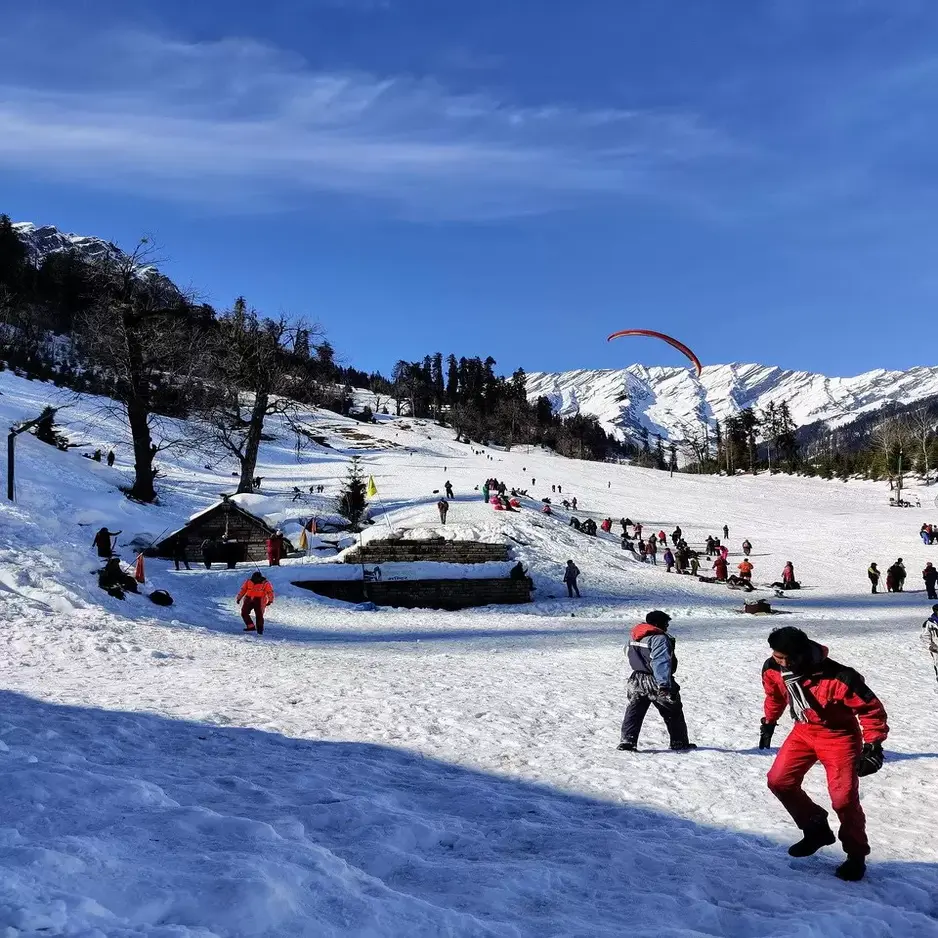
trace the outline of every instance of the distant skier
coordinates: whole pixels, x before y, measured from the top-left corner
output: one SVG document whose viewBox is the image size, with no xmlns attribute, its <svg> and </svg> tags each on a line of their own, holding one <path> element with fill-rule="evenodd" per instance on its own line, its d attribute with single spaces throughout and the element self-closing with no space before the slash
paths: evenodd
<svg viewBox="0 0 938 938">
<path fill-rule="evenodd" d="M 638 550 L 640 558 L 643 563 L 647 562 L 648 556 L 648 548 L 646 543 L 643 538 L 638 538 Z"/>
<path fill-rule="evenodd" d="M 536 478 L 533 478 L 533 476 L 531 481 L 532 489 L 536 484 Z"/>
<path fill-rule="evenodd" d="M 782 589 L 787 590 L 798 589 L 800 585 L 796 582 L 794 569 L 792 561 L 787 561 L 783 569 L 781 582 L 782 584 Z"/>
<path fill-rule="evenodd" d="M 877 594 L 878 590 L 878 586 L 881 575 L 876 563 L 872 562 L 868 570 L 868 577 L 871 583 L 871 594 Z"/>
<path fill-rule="evenodd" d="M 454 496 L 453 488 L 451 483 L 448 479 L 444 484 L 445 495 L 447 499 L 452 500 Z"/>
<path fill-rule="evenodd" d="M 120 535 L 123 531 L 112 532 L 111 533 L 106 526 L 98 530 L 93 539 L 93 545 L 97 551 L 97 555 L 101 558 L 110 558 L 114 553 L 112 539 Z"/>
<path fill-rule="evenodd" d="M 483 484 L 481 491 L 482 491 L 482 498 L 484 502 L 488 503 L 489 501 L 490 490 L 488 481 Z"/>
<path fill-rule="evenodd" d="M 563 577 L 563 581 L 567 587 L 568 593 L 568 597 L 572 598 L 574 595 L 580 599 L 580 592 L 578 588 L 578 576 L 581 574 L 579 569 L 572 560 L 568 560 L 566 566 Z"/>
<path fill-rule="evenodd" d="M 667 544 L 667 538 L 663 530 L 658 532 L 657 538 L 660 545 L 663 546 Z"/>
<path fill-rule="evenodd" d="M 745 557 L 749 557 L 752 547 L 751 542 L 747 539 L 742 542 L 742 547 Z"/>
<path fill-rule="evenodd" d="M 689 566 L 691 576 L 698 576 L 700 565 L 698 552 L 694 551 L 690 555 Z"/>
<path fill-rule="evenodd" d="M 709 535 L 706 539 L 706 551 L 707 559 L 709 560 L 711 556 L 715 553 L 716 549 L 715 539 Z"/>
<path fill-rule="evenodd" d="M 753 570 L 753 564 L 748 559 L 744 559 L 738 566 L 739 574 L 739 578 L 746 583 L 751 583 Z"/>
<path fill-rule="evenodd" d="M 728 548 L 724 545 L 719 545 L 718 550 L 719 555 L 724 561 L 728 560 L 729 553 Z"/>
<path fill-rule="evenodd" d="M 864 877 L 866 857 L 870 851 L 866 833 L 865 817 L 859 798 L 859 778 L 877 772 L 883 765 L 882 745 L 889 731 L 885 709 L 859 673 L 828 658 L 828 650 L 795 627 L 783 627 L 772 632 L 767 639 L 773 652 L 763 665 L 762 679 L 765 698 L 759 749 L 769 749 L 777 721 L 788 707 L 795 725 L 783 744 L 768 775 L 768 786 L 804 833 L 803 839 L 788 849 L 791 856 L 806 857 L 835 842 L 826 811 L 812 801 L 802 788 L 802 781 L 811 767 L 820 761 L 825 768 L 832 805 L 840 820 L 840 839 L 848 859 L 837 868 L 837 877 L 853 882 Z"/>
<path fill-rule="evenodd" d="M 258 635 L 264 634 L 264 611 L 273 603 L 274 597 L 273 589 L 270 583 L 259 571 L 255 571 L 248 580 L 244 582 L 236 598 L 236 602 L 242 603 L 241 608 L 241 615 L 245 625 L 244 632 L 256 630 Z M 253 611 L 256 623 L 250 618 Z"/>
<path fill-rule="evenodd" d="M 663 554 L 663 561 L 666 566 L 666 572 L 671 573 L 675 563 L 675 558 L 670 548 L 666 548 Z"/>
<path fill-rule="evenodd" d="M 932 614 L 923 624 L 923 637 L 931 656 L 936 676 L 936 680 L 938 680 L 938 604 L 932 606 Z"/>
<path fill-rule="evenodd" d="M 600 526 L 602 531 L 605 533 L 610 533 L 612 525 L 612 520 L 609 518 L 607 518 L 602 521 Z"/>
<path fill-rule="evenodd" d="M 578 497 L 574 496 L 571 502 L 572 508 L 575 512 L 577 510 L 578 504 L 577 498 Z"/>
<path fill-rule="evenodd" d="M 922 574 L 923 579 L 926 587 L 927 594 L 927 598 L 932 599 L 938 599 L 938 593 L 936 593 L 936 584 L 938 584 L 938 570 L 933 566 L 932 562 L 927 562 Z"/>
<path fill-rule="evenodd" d="M 728 526 L 724 524 L 723 529 L 723 541 L 728 540 L 729 536 L 729 530 Z"/>
<path fill-rule="evenodd" d="M 670 749 L 677 751 L 695 750 L 697 746 L 689 741 L 679 686 L 674 677 L 678 664 L 675 652 L 675 639 L 667 633 L 672 618 L 661 610 L 655 610 L 647 614 L 644 621 L 632 630 L 629 643 L 625 650 L 632 673 L 628 681 L 628 704 L 622 724 L 620 742 L 617 748 L 621 751 L 636 751 L 643 722 L 650 706 L 654 705 L 663 718 L 670 737 Z"/>
<path fill-rule="evenodd" d="M 657 566 L 657 554 L 658 546 L 655 537 L 653 536 L 648 538 L 647 547 L 647 553 L 651 563 Z"/>
<path fill-rule="evenodd" d="M 437 506 L 439 513 L 441 524 L 446 524 L 446 519 L 449 508 L 449 502 L 445 499 L 441 499 L 437 502 Z"/>
<path fill-rule="evenodd" d="M 115 460 L 115 454 L 113 450 L 109 450 L 106 460 L 108 467 L 113 467 Z"/>
<path fill-rule="evenodd" d="M 677 546 L 680 541 L 682 537 L 682 530 L 680 526 L 676 526 L 671 536 L 673 545 Z"/>
</svg>

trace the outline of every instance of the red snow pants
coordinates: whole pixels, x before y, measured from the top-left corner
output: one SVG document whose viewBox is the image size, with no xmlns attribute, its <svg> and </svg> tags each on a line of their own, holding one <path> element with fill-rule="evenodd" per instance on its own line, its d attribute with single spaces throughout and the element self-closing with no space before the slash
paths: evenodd
<svg viewBox="0 0 938 938">
<path fill-rule="evenodd" d="M 826 771 L 832 806 L 840 821 L 839 838 L 846 853 L 851 856 L 867 856 L 870 851 L 866 833 L 865 815 L 860 802 L 857 762 L 862 750 L 862 740 L 858 729 L 834 729 L 812 724 L 796 723 L 778 753 L 767 778 L 769 788 L 802 830 L 827 817 L 827 812 L 812 801 L 802 788 L 802 782 L 808 771 L 819 761 Z"/>
<path fill-rule="evenodd" d="M 263 629 L 264 625 L 264 616 L 265 602 L 261 597 L 255 598 L 247 597 L 242 601 L 241 612 L 242 618 L 246 626 L 250 629 L 255 629 L 255 624 L 251 618 L 251 611 L 255 612 L 257 626 Z"/>
</svg>

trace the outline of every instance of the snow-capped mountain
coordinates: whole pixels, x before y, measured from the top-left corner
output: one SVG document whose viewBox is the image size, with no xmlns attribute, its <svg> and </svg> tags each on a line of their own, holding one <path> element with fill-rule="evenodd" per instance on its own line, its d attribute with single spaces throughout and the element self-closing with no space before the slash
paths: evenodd
<svg viewBox="0 0 938 938">
<path fill-rule="evenodd" d="M 68 251 L 74 251 L 85 260 L 94 261 L 106 257 L 120 259 L 125 255 L 116 245 L 99 238 L 61 232 L 52 225 L 38 226 L 30 222 L 13 223 L 13 228 L 27 249 L 30 261 L 37 266 L 50 254 Z"/>
<path fill-rule="evenodd" d="M 559 373 L 530 373 L 527 380 L 528 398 L 533 400 L 542 395 L 549 398 L 556 412 L 566 416 L 578 413 L 593 416 L 610 432 L 621 438 L 636 438 L 643 427 L 666 440 L 685 438 L 689 432 L 732 415 L 749 406 L 762 411 L 771 401 L 778 405 L 785 401 L 798 427 L 822 421 L 834 428 L 849 423 L 861 415 L 892 402 L 908 404 L 938 393 L 938 367 L 918 367 L 905 371 L 874 370 L 854 377 L 834 377 L 761 365 L 736 363 L 704 367 L 701 377 L 688 368 L 632 366 L 614 370 L 584 370 Z"/>
<path fill-rule="evenodd" d="M 52 225 L 37 226 L 30 222 L 15 222 L 12 227 L 27 249 L 29 261 L 37 268 L 49 254 L 73 251 L 86 262 L 95 262 L 107 258 L 119 263 L 127 257 L 126 253 L 113 243 L 97 237 L 62 232 Z M 154 267 L 147 265 L 138 265 L 138 275 L 145 278 L 158 276 L 169 286 L 176 290 L 175 285 Z"/>
</svg>

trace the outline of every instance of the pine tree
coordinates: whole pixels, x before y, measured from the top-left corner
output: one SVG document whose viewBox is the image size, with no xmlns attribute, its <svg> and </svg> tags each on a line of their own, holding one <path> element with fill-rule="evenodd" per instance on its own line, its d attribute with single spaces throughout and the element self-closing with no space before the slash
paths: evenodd
<svg viewBox="0 0 938 938">
<path fill-rule="evenodd" d="M 365 514 L 367 507 L 366 493 L 367 486 L 360 463 L 359 457 L 354 456 L 348 470 L 343 488 L 338 497 L 337 508 L 340 514 L 349 521 L 350 526 L 353 531 L 360 531 L 360 523 Z"/>
</svg>

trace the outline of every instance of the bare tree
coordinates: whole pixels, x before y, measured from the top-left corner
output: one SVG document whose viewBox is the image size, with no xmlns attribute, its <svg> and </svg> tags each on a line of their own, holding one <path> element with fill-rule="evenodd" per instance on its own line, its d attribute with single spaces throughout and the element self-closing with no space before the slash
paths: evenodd
<svg viewBox="0 0 938 938">
<path fill-rule="evenodd" d="M 923 473 L 926 485 L 930 484 L 930 450 L 934 437 L 935 420 L 926 407 L 920 407 L 908 415 L 908 431 L 910 438 L 914 441 L 922 460 Z"/>
<path fill-rule="evenodd" d="M 309 379 L 300 358 L 292 354 L 292 344 L 299 333 L 307 342 L 311 333 L 321 334 L 321 329 L 300 323 L 289 326 L 284 318 L 259 320 L 255 311 L 248 309 L 240 299 L 230 314 L 221 319 L 213 350 L 212 391 L 208 396 L 204 416 L 210 440 L 219 451 L 236 459 L 240 467 L 238 493 L 252 492 L 259 449 L 267 419 L 273 416 L 283 417 L 295 430 L 298 407 L 293 397 Z"/>
<path fill-rule="evenodd" d="M 154 457 L 161 450 L 182 442 L 161 433 L 158 442 L 153 439 L 152 429 L 172 401 L 185 401 L 203 361 L 204 336 L 192 316 L 192 309 L 184 296 L 163 278 L 146 267 L 154 255 L 147 239 L 143 239 L 131 254 L 106 256 L 93 263 L 96 300 L 78 324 L 77 341 L 88 357 L 112 383 L 111 396 L 113 403 L 104 406 L 121 412 L 127 426 L 134 455 L 135 478 L 128 495 L 148 503 L 156 498 Z"/>
<path fill-rule="evenodd" d="M 898 474 L 898 482 L 897 487 L 901 496 L 903 466 L 901 465 L 902 457 L 910 442 L 910 436 L 907 421 L 897 416 L 891 416 L 886 418 L 874 427 L 871 434 L 871 439 L 881 463 L 882 467 L 892 483 L 893 476 Z"/>
</svg>

